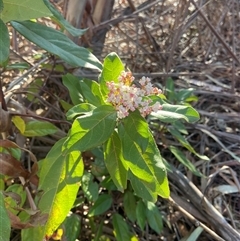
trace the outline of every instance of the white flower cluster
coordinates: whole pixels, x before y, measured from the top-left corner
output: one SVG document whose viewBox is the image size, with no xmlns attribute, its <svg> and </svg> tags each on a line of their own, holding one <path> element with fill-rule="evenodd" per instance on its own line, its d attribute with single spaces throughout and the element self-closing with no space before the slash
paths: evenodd
<svg viewBox="0 0 240 241">
<path fill-rule="evenodd" d="M 125 118 L 129 115 L 129 111 L 134 111 L 138 109 L 143 117 L 144 117 L 151 113 L 152 111 L 155 112 L 162 109 L 162 107 L 158 101 L 151 106 L 152 100 L 147 96 L 152 95 L 157 95 L 161 93 L 161 90 L 157 88 L 152 86 L 149 78 L 142 77 L 139 82 L 142 88 L 139 88 L 133 84 L 134 78 L 131 72 L 127 72 L 123 71 L 119 77 L 119 84 L 112 81 L 107 82 L 107 86 L 109 90 L 107 101 L 113 105 L 116 108 L 119 119 Z"/>
</svg>

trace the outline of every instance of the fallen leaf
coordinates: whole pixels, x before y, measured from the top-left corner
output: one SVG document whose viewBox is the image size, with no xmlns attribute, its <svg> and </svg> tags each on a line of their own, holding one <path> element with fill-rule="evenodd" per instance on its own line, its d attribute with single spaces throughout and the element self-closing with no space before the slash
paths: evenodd
<svg viewBox="0 0 240 241">
<path fill-rule="evenodd" d="M 28 228 L 33 227 L 33 225 L 27 222 L 28 223 L 25 223 L 21 222 L 20 218 L 9 211 L 8 210 L 8 215 L 10 219 L 11 223 L 11 227 L 15 228 L 16 229 L 24 229 Z"/>
<path fill-rule="evenodd" d="M 9 176 L 15 178 L 20 176 L 25 178 L 26 180 L 30 175 L 30 174 L 22 165 L 20 161 L 19 161 L 9 154 L 4 153 L 0 153 L 0 167 L 1 165 L 0 172 L 1 174 Z"/>
</svg>

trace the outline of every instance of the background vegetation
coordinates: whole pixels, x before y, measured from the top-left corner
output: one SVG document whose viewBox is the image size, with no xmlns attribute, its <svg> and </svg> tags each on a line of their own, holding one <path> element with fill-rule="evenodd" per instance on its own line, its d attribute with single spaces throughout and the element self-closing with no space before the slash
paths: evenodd
<svg viewBox="0 0 240 241">
<path fill-rule="evenodd" d="M 102 1 L 82 1 L 78 10 L 81 14 L 78 19 L 66 1 L 52 1 L 53 6 L 74 26 L 88 31 L 78 31 L 70 26 L 55 13 L 54 18 L 46 17 L 54 15 L 47 7 L 40 11 L 26 11 L 21 15 L 14 15 L 19 8 L 16 0 L 13 16 L 5 12 L 8 8 L 7 1 L 3 1 L 1 16 L 1 36 L 4 36 L 4 23 L 8 23 L 6 31 L 10 33 L 10 55 L 8 60 L 2 58 L 7 55 L 3 43 L 9 42 L 1 37 L 1 60 L 2 64 L 1 73 L 2 92 L 1 97 L 1 132 L 10 131 L 11 142 L 1 142 L 1 148 L 11 149 L 12 157 L 21 160 L 27 172 L 22 170 L 21 174 L 30 180 L 30 189 L 35 200 L 41 199 L 41 190 L 34 190 L 32 186 L 36 181 L 37 163 L 41 169 L 41 160 L 54 161 L 59 150 L 57 145 L 54 155 L 46 157 L 53 145 L 68 134 L 70 126 L 65 114 L 78 98 L 74 90 L 75 86 L 67 86 L 67 74 L 97 80 L 103 59 L 111 52 L 116 52 L 137 79 L 144 75 L 150 77 L 155 85 L 162 89 L 170 104 L 192 105 L 201 115 L 201 120 L 194 124 L 188 124 L 181 122 L 164 123 L 154 118 L 148 120 L 154 135 L 155 140 L 167 166 L 171 195 L 170 199 L 159 198 L 155 204 L 150 202 L 146 203 L 133 194 L 131 187 L 123 194 L 117 190 L 110 178 L 101 179 L 108 174 L 103 162 L 102 151 L 97 149 L 83 153 L 84 173 L 81 180 L 81 186 L 74 204 L 65 204 L 72 207 L 71 212 L 64 222 L 49 239 L 60 240 L 238 240 L 240 227 L 240 186 L 239 182 L 240 170 L 240 130 L 239 114 L 240 110 L 239 49 L 239 2 L 234 0 L 228 1 L 139 1 L 120 1 L 96 3 Z M 15 216 L 11 217 L 12 230 L 10 240 L 31 240 L 33 233 L 27 229 L 32 225 L 38 226 L 45 222 L 47 218 L 36 213 L 28 213 L 28 217 L 18 215 L 22 211 L 34 210 L 34 204 L 30 202 L 25 193 L 17 172 L 21 167 L 11 159 L 12 172 L 2 175 L 0 180 L 1 190 L 5 191 L 0 199 L 0 207 L 7 203 Z M 25 23 L 8 21 L 15 20 L 22 21 L 38 17 L 42 26 L 50 26 L 52 30 L 38 29 L 34 21 Z M 73 49 L 69 49 L 67 37 L 53 35 L 55 29 L 62 31 L 77 44 Z M 9 128 L 9 117 L 4 111 L 7 105 L 9 112 L 14 112 L 13 127 Z M 88 48 L 100 61 L 83 49 L 79 49 L 77 45 Z M 8 229 L 7 222 L 1 222 L 2 234 Z M 3 170 L 5 153 L 1 151 L 1 170 Z M 53 48 L 54 44 L 60 44 L 63 51 Z M 3 217 L 4 210 L 0 208 L 0 217 Z M 22 36 L 29 35 L 29 41 Z M 53 166 L 53 172 L 57 173 L 57 169 Z M 87 65 L 90 69 L 81 68 Z M 42 121 L 48 121 L 43 125 Z"/>
</svg>

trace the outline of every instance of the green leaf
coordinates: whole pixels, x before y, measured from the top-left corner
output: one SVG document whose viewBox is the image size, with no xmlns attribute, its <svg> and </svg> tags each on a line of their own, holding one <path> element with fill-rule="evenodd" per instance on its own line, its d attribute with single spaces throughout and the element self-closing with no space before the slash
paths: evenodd
<svg viewBox="0 0 240 241">
<path fill-rule="evenodd" d="M 117 114 L 115 109 L 112 106 L 106 105 L 95 108 L 92 113 L 88 115 L 80 116 L 74 121 L 67 140 L 64 145 L 64 149 L 85 151 L 89 150 L 102 144 L 110 137 L 114 130 L 116 124 Z"/>
<path fill-rule="evenodd" d="M 111 239 L 106 235 L 102 235 L 99 239 L 93 241 L 111 241 Z"/>
<path fill-rule="evenodd" d="M 124 69 L 124 66 L 119 57 L 115 52 L 108 54 L 104 60 L 103 67 L 99 80 L 100 82 L 101 92 L 105 95 L 109 92 L 106 86 L 106 82 L 111 81 L 118 83 L 118 78 L 121 73 Z"/>
<path fill-rule="evenodd" d="M 191 161 L 187 159 L 185 154 L 177 148 L 173 146 L 170 146 L 169 148 L 170 150 L 178 160 L 179 161 L 185 166 L 194 174 L 197 176 L 202 177 L 203 177 L 203 174 L 199 171 L 197 169 L 191 162 Z"/>
<path fill-rule="evenodd" d="M 150 172 L 148 167 L 142 154 L 146 151 L 146 149 L 149 144 L 149 134 L 147 122 L 144 119 L 138 111 L 131 113 L 130 112 L 129 116 L 123 119 L 122 123 L 119 123 L 118 129 L 120 138 L 122 142 L 123 156 L 125 160 L 126 165 L 130 168 L 133 174 L 146 181 L 151 182 L 153 179 L 152 173 Z"/>
<path fill-rule="evenodd" d="M 100 223 L 99 222 L 95 229 L 94 232 L 95 230 L 94 235 L 94 240 L 92 238 L 92 241 L 100 241 L 101 240 L 101 236 L 103 232 L 104 219 L 102 219 Z"/>
<path fill-rule="evenodd" d="M 5 206 L 4 201 L 3 193 L 0 190 L 0 241 L 3 241 L 10 240 L 10 236 L 11 228 L 10 220 Z"/>
<path fill-rule="evenodd" d="M 83 176 L 82 177 L 82 189 L 85 196 L 88 200 L 89 201 L 96 201 L 98 198 L 98 194 L 99 188 L 97 183 L 93 181 L 93 177 L 91 173 L 85 172 Z"/>
<path fill-rule="evenodd" d="M 32 120 L 34 121 L 25 122 L 22 118 L 18 116 L 14 116 L 12 119 L 13 122 L 18 129 L 21 133 L 22 135 L 30 137 L 39 136 L 43 136 L 53 134 L 59 129 L 56 126 L 49 122 L 44 121 Z"/>
<path fill-rule="evenodd" d="M 196 102 L 200 99 L 197 97 L 198 96 L 192 95 L 191 96 L 185 99 L 185 103 L 188 102 L 192 102 L 195 101 Z"/>
<path fill-rule="evenodd" d="M 85 114 L 89 114 L 89 112 L 92 112 L 96 107 L 88 103 L 80 103 L 82 104 L 78 104 L 71 108 L 66 114 L 68 120 L 74 119 L 77 116 Z"/>
<path fill-rule="evenodd" d="M 26 194 L 25 190 L 23 186 L 19 184 L 14 184 L 10 186 L 5 190 L 6 193 L 11 192 L 9 193 L 14 193 L 14 196 L 12 197 L 16 196 L 18 200 L 11 198 L 10 202 L 8 202 L 9 206 L 13 207 L 7 209 L 12 212 L 12 213 L 16 215 L 20 212 L 16 208 L 22 207 L 26 200 Z"/>
<path fill-rule="evenodd" d="M 188 135 L 188 132 L 185 126 L 182 122 L 181 120 L 178 120 L 172 123 L 172 125 L 180 132 L 185 135 Z"/>
<path fill-rule="evenodd" d="M 4 23 L 0 18 L 0 47 L 1 45 L 0 52 L 0 64 L 1 64 L 7 60 L 9 56 L 10 42 L 10 40 L 7 26 Z"/>
<path fill-rule="evenodd" d="M 134 111 L 136 112 L 131 112 L 128 117 L 123 119 L 124 128 L 127 133 L 131 133 L 131 138 L 137 142 L 137 143 L 140 147 L 142 152 L 145 152 L 147 147 L 149 143 L 149 133 L 148 124 L 144 118 L 140 115 L 139 111 Z"/>
<path fill-rule="evenodd" d="M 169 197 L 169 191 L 168 182 L 166 176 L 166 170 L 164 165 L 160 154 L 153 137 L 147 126 L 143 121 L 140 114 L 132 113 L 121 122 L 118 127 L 119 133 L 122 144 L 123 154 L 125 161 L 125 165 L 127 165 L 133 174 L 143 183 L 144 187 L 142 185 L 141 189 L 145 187 L 152 197 L 151 199 L 156 197 L 156 193 L 161 196 L 166 198 Z M 138 189 L 138 195 L 141 190 L 134 184 L 137 181 L 133 179 L 131 181 L 134 189 L 137 193 L 136 186 Z M 145 148 L 145 137 L 146 133 L 148 136 L 148 142 Z M 126 131 L 129 127 L 130 123 L 133 123 L 131 131 Z M 139 136 L 142 134 L 142 137 Z M 144 197 L 140 196 L 144 199 Z"/>
<path fill-rule="evenodd" d="M 129 191 L 126 191 L 124 195 L 123 202 L 124 209 L 125 213 L 130 220 L 134 223 L 136 220 L 136 201 L 135 197 L 133 193 Z"/>
<path fill-rule="evenodd" d="M 145 227 L 146 223 L 146 207 L 144 203 L 142 202 L 144 201 L 139 200 L 138 204 L 137 202 L 136 213 L 137 223 L 141 230 L 143 231 Z"/>
<path fill-rule="evenodd" d="M 8 22 L 12 20 L 16 20 L 20 21 L 34 19 L 38 18 L 43 17 L 51 16 L 52 14 L 45 5 L 42 0 L 33 0 L 35 1 L 29 0 L 22 1 L 16 0 L 3 0 L 4 5 L 4 9 L 1 13 L 1 17 L 4 22 Z"/>
<path fill-rule="evenodd" d="M 65 138 L 58 141 L 53 147 L 50 151 L 47 156 L 43 161 L 41 166 L 41 170 L 39 176 L 40 180 L 39 184 L 39 188 L 42 192 L 39 202 L 39 208 L 42 213 L 49 214 L 48 221 L 44 226 L 40 227 L 32 228 L 24 230 L 21 236 L 26 238 L 22 241 L 27 241 L 27 237 L 31 236 L 31 240 L 39 241 L 43 240 L 45 236 L 50 237 L 53 233 L 59 226 L 63 222 L 73 205 L 80 185 L 81 176 L 83 175 L 83 164 L 80 151 L 76 151 L 63 155 L 62 151 L 62 146 L 65 140 Z"/>
<path fill-rule="evenodd" d="M 43 1 L 48 8 L 52 13 L 59 23 L 73 36 L 76 37 L 83 35 L 87 30 L 88 29 L 78 29 L 74 27 L 67 21 L 64 18 L 52 4 L 47 0 L 43 0 Z"/>
<path fill-rule="evenodd" d="M 131 234 L 129 230 L 129 228 L 125 220 L 119 214 L 115 213 L 113 215 L 113 220 L 114 234 L 115 236 L 117 241 L 131 241 Z"/>
<path fill-rule="evenodd" d="M 64 228 L 64 237 L 65 237 L 67 241 L 74 241 L 79 237 L 80 233 L 81 224 L 81 220 L 79 216 L 80 215 L 72 214 L 70 216 L 66 218 L 63 224 Z"/>
<path fill-rule="evenodd" d="M 168 127 L 169 132 L 186 148 L 187 149 L 201 159 L 204 160 L 208 161 L 210 159 L 207 156 L 198 154 L 186 139 L 186 138 L 181 135 L 181 134 L 176 128 L 172 127 Z"/>
<path fill-rule="evenodd" d="M 183 240 L 188 241 L 195 241 L 199 240 L 199 236 L 200 236 L 204 229 L 200 226 L 195 229 L 194 230 L 189 236 L 190 237 L 188 237 Z"/>
<path fill-rule="evenodd" d="M 5 190 L 5 182 L 3 178 L 2 176 L 1 178 L 2 174 L 1 176 L 0 174 L 0 191 Z"/>
<path fill-rule="evenodd" d="M 174 82 L 172 78 L 167 78 L 166 84 L 165 89 L 166 87 L 166 93 L 167 99 L 171 102 L 173 102 L 175 99 L 175 95 Z"/>
<path fill-rule="evenodd" d="M 3 0 L 0 0 L 0 13 L 1 13 L 4 7 Z"/>
<path fill-rule="evenodd" d="M 108 140 L 105 146 L 105 163 L 109 173 L 113 181 L 117 187 L 119 191 L 123 191 L 126 187 L 127 183 L 127 167 L 124 166 L 124 160 L 122 155 L 122 151 L 121 142 L 117 133 L 115 131 Z"/>
<path fill-rule="evenodd" d="M 112 205 L 112 201 L 113 201 L 111 196 L 108 194 L 104 194 L 100 195 L 96 202 L 94 204 L 90 209 L 88 215 L 89 217 L 96 216 L 102 214 L 108 210 L 111 206 Z"/>
<path fill-rule="evenodd" d="M 75 105 L 79 104 L 83 102 L 83 95 L 81 94 L 82 92 L 80 85 L 80 79 L 75 76 L 71 74 L 67 74 L 62 77 L 63 81 L 63 83 L 67 88 L 69 92 L 71 99 L 74 105 Z"/>
<path fill-rule="evenodd" d="M 189 106 L 177 105 L 163 104 L 162 107 L 163 107 L 162 110 L 156 112 L 152 112 L 150 116 L 157 118 L 163 122 L 170 123 L 174 122 L 177 120 L 182 119 L 188 122 L 194 122 L 200 119 L 198 112 L 193 108 Z"/>
<path fill-rule="evenodd" d="M 94 160 L 95 161 L 91 163 L 91 170 L 92 174 L 96 177 L 100 177 L 105 176 L 109 174 L 104 161 L 104 154 L 102 148 L 102 146 L 99 146 L 91 150 L 92 154 L 95 156 Z M 102 180 L 101 184 L 101 186 L 103 182 Z"/>
<path fill-rule="evenodd" d="M 162 232 L 163 226 L 162 218 L 161 214 L 155 204 L 151 202 L 147 202 L 146 205 L 147 209 L 146 210 L 146 214 L 148 223 L 152 230 L 153 229 L 156 233 L 160 234 Z"/>
<path fill-rule="evenodd" d="M 101 187 L 104 188 L 109 191 L 117 191 L 118 189 L 114 183 L 111 177 L 109 176 L 107 177 L 103 180 L 101 182 Z M 109 174 L 108 172 L 107 174 Z"/>
<path fill-rule="evenodd" d="M 53 134 L 57 131 L 57 127 L 51 123 L 49 122 L 34 120 L 26 123 L 25 129 L 23 133 L 21 133 L 22 135 L 30 137 L 39 136 L 43 136 Z"/>
<path fill-rule="evenodd" d="M 65 101 L 61 99 L 59 101 L 62 107 L 65 111 L 68 111 L 74 106 L 68 102 L 70 101 Z"/>
<path fill-rule="evenodd" d="M 179 102 L 184 101 L 190 97 L 191 97 L 194 90 L 193 88 L 188 88 L 190 89 L 181 89 L 176 95 L 177 99 Z"/>
<path fill-rule="evenodd" d="M 28 69 L 29 68 L 29 64 L 28 63 L 20 62 L 18 63 L 16 63 L 8 65 L 6 67 L 7 70 L 11 70 L 15 69 L 20 70 Z"/>
<path fill-rule="evenodd" d="M 158 189 L 157 187 L 158 183 L 154 183 L 153 181 L 149 182 L 144 181 L 146 180 L 141 180 L 130 171 L 128 173 L 128 177 L 131 183 L 133 189 L 136 195 L 144 200 L 153 201 L 151 202 L 156 202 L 158 195 Z"/>
<path fill-rule="evenodd" d="M 73 66 L 78 67 L 82 67 L 94 69 L 101 70 L 102 66 L 98 59 L 85 48 L 79 46 L 74 43 L 65 35 L 61 32 L 49 27 L 36 23 L 29 21 L 15 22 L 17 21 L 11 21 L 11 25 L 21 34 L 26 38 L 40 47 L 44 49 L 49 52 L 58 56 L 65 61 Z"/>
<path fill-rule="evenodd" d="M 86 101 L 95 106 L 100 106 L 106 103 L 104 101 L 103 98 L 102 93 L 101 93 L 99 84 L 95 81 L 87 80 L 84 80 L 80 81 L 81 90 L 85 100 Z"/>
</svg>

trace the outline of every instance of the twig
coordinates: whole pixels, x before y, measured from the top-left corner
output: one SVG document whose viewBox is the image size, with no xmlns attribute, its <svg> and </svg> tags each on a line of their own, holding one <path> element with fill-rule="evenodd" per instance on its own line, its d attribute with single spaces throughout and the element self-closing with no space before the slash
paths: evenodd
<svg viewBox="0 0 240 241">
<path fill-rule="evenodd" d="M 239 162 L 240 162 L 240 158 L 234 154 L 234 153 L 229 150 L 228 149 L 219 139 L 219 138 L 212 133 L 208 130 L 204 129 L 198 125 L 195 127 L 200 130 L 209 136 L 214 140 L 222 147 L 225 152 L 232 156 L 232 158 L 233 158 Z"/>
<path fill-rule="evenodd" d="M 193 216 L 178 204 L 174 201 L 174 199 L 170 197 L 169 199 L 170 203 L 182 213 L 196 225 L 194 226 L 199 226 L 201 227 L 207 232 L 214 238 L 218 241 L 226 241 L 223 239 L 209 228 L 201 222 L 199 221 Z"/>
<path fill-rule="evenodd" d="M 94 31 L 98 31 L 99 30 L 107 27 L 116 25 L 122 21 L 139 13 L 144 11 L 157 4 L 157 3 L 163 1 L 161 0 L 157 0 L 140 9 L 135 11 L 129 15 L 123 16 L 118 17 L 101 23 L 93 28 Z"/>
<path fill-rule="evenodd" d="M 174 183 L 183 194 L 185 197 L 187 199 L 206 217 L 210 225 L 214 227 L 214 228 L 220 236 L 221 235 L 224 240 L 240 240 L 240 233 L 239 233 L 230 225 L 229 225 L 225 219 L 215 208 L 207 199 L 197 187 L 185 176 L 179 171 L 173 167 L 171 167 L 171 171 L 168 172 L 169 180 Z"/>
<path fill-rule="evenodd" d="M 32 72 L 36 69 L 49 58 L 47 57 L 45 57 L 45 58 L 41 60 L 28 70 L 28 71 L 18 78 L 12 81 L 9 85 L 7 89 L 7 91 L 11 90 L 14 86 L 20 84 L 23 80 L 24 82 L 24 78 L 25 78 Z"/>
<path fill-rule="evenodd" d="M 213 26 L 206 17 L 203 13 L 202 11 L 197 5 L 194 0 L 191 0 L 191 2 L 195 7 L 201 16 L 207 24 L 211 30 L 215 35 L 217 38 L 222 44 L 233 59 L 240 65 L 240 62 L 238 58 L 232 51 L 225 41 L 222 38 Z"/>
<path fill-rule="evenodd" d="M 47 121 L 53 123 L 59 123 L 68 124 L 70 127 L 72 124 L 70 122 L 66 121 L 52 119 L 40 116 L 34 115 L 25 114 L 14 112 L 10 112 L 11 115 L 15 116 L 30 117 L 37 119 L 44 120 L 42 121 Z"/>
</svg>

